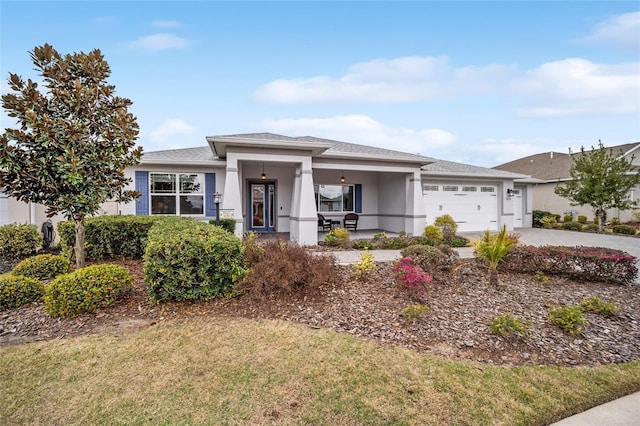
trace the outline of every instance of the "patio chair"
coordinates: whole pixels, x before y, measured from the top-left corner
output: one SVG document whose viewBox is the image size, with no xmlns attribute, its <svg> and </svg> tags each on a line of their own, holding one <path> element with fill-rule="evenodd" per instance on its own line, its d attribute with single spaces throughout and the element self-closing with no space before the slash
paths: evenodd
<svg viewBox="0 0 640 426">
<path fill-rule="evenodd" d="M 332 227 L 332 223 L 331 219 L 326 219 L 323 215 L 319 214 L 318 215 L 318 229 L 324 232 L 330 231 Z"/>
<path fill-rule="evenodd" d="M 358 214 L 353 213 L 349 213 L 345 215 L 343 222 L 343 227 L 348 230 L 353 230 L 353 232 L 357 232 L 357 227 L 359 216 Z"/>
</svg>

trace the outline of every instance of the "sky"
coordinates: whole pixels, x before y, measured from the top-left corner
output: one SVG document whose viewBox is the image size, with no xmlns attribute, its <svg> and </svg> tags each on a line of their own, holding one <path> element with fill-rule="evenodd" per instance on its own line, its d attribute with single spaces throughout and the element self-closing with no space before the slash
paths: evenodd
<svg viewBox="0 0 640 426">
<path fill-rule="evenodd" d="M 205 136 L 266 132 L 295 136 L 312 136 L 409 152 L 439 159 L 491 167 L 528 155 L 549 151 L 564 152 L 597 146 L 599 139 L 606 147 L 640 141 L 640 1 L 375 1 L 286 1 L 160 1 L 0 1 L 0 91 L 7 94 L 9 72 L 37 80 L 28 52 L 48 42 L 61 53 L 86 52 L 100 48 L 112 70 L 109 82 L 116 86 L 116 95 L 131 99 L 141 132 L 137 144 L 150 151 L 207 145 Z M 16 125 L 2 112 L 2 129 Z"/>
</svg>

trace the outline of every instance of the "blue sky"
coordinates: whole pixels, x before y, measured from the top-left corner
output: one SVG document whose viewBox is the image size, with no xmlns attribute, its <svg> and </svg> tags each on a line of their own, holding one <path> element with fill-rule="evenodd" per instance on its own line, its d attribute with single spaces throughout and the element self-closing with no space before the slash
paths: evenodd
<svg viewBox="0 0 640 426">
<path fill-rule="evenodd" d="M 239 133 L 270 132 L 293 136 L 308 135 L 406 151 L 443 159 L 490 167 L 527 155 L 552 150 L 561 152 L 597 145 L 599 138 L 608 146 L 640 141 L 640 3 L 619 1 L 527 2 L 523 1 L 321 2 L 111 1 L 37 2 L 0 1 L 1 28 L 0 55 L 1 92 L 6 94 L 9 71 L 30 79 L 36 77 L 27 52 L 47 42 L 63 54 L 100 48 L 112 69 L 110 82 L 116 86 L 118 95 L 130 98 L 142 132 L 138 142 L 147 151 L 206 145 L 205 136 Z M 14 124 L 2 113 L 2 128 Z"/>
</svg>

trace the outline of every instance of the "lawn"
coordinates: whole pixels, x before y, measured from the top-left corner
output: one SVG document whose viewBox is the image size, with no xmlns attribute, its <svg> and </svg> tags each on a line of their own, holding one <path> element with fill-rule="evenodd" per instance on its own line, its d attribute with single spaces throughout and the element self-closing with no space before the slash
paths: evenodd
<svg viewBox="0 0 640 426">
<path fill-rule="evenodd" d="M 593 406 L 640 389 L 640 362 L 589 367 L 497 366 L 469 361 L 457 361 L 332 331 L 283 321 L 214 317 L 165 321 L 136 332 L 95 334 L 74 338 L 0 348 L 0 418 L 4 424 L 320 424 L 364 425 L 391 424 L 524 424 L 529 425 L 546 424 Z"/>
</svg>

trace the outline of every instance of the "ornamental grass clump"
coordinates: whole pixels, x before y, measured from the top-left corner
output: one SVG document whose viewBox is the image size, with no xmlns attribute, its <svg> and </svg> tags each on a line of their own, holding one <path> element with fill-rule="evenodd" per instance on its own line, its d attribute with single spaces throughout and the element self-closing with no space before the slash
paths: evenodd
<svg viewBox="0 0 640 426">
<path fill-rule="evenodd" d="M 415 265 L 411 257 L 402 257 L 392 268 L 392 270 L 395 275 L 396 281 L 402 290 L 408 291 L 411 296 L 421 301 L 426 295 L 428 290 L 433 287 L 433 278 L 419 266 Z"/>
<path fill-rule="evenodd" d="M 507 233 L 506 226 L 503 226 L 502 230 L 497 234 L 492 236 L 488 229 L 481 240 L 475 243 L 475 256 L 488 264 L 489 270 L 489 283 L 497 288 L 499 284 L 497 267 L 499 263 L 515 244 L 517 239 Z"/>
</svg>

